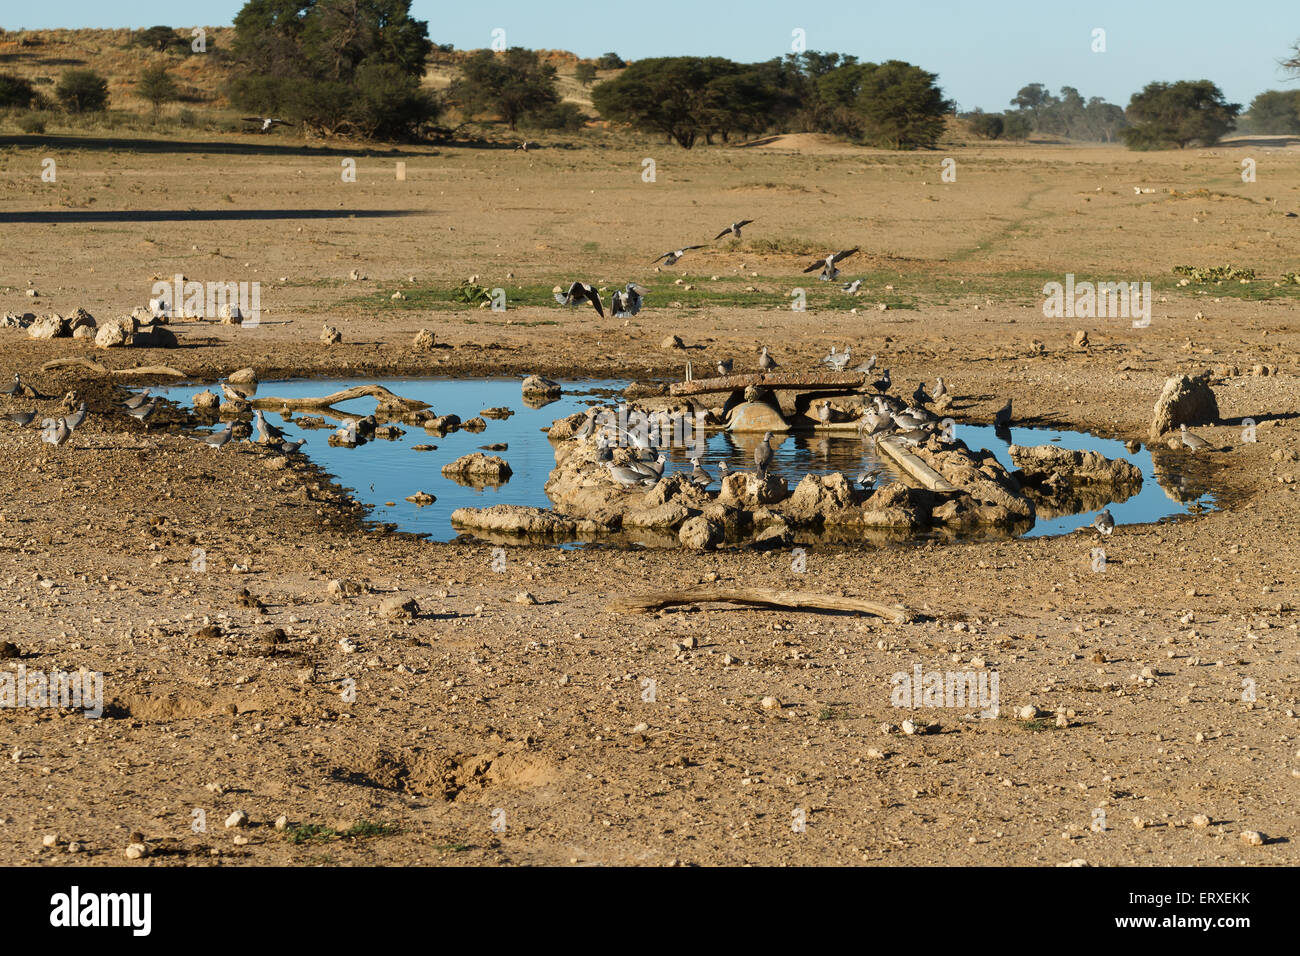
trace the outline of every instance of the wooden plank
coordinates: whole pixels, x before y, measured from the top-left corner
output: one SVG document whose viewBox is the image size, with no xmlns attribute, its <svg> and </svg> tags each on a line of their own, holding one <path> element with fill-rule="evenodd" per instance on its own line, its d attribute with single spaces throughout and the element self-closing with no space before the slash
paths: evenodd
<svg viewBox="0 0 1300 956">
<path fill-rule="evenodd" d="M 792 389 L 807 390 L 828 389 L 850 391 L 865 386 L 866 376 L 860 373 L 810 372 L 779 372 L 740 374 L 670 384 L 670 395 L 683 396 L 741 390 L 751 385 L 772 389 Z"/>
<path fill-rule="evenodd" d="M 961 490 L 954 485 L 914 454 L 907 450 L 899 439 L 891 436 L 877 439 L 877 448 L 889 458 L 908 476 L 929 490 L 940 493 L 953 493 Z"/>
</svg>

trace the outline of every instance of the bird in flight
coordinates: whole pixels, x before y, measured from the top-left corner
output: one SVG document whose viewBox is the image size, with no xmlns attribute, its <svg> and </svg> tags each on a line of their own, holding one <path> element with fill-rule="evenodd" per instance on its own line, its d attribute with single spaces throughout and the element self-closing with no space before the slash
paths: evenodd
<svg viewBox="0 0 1300 956">
<path fill-rule="evenodd" d="M 590 301 L 601 317 L 605 315 L 599 294 L 593 286 L 575 280 L 566 293 L 554 293 L 556 301 L 562 305 L 572 305 L 584 299 Z"/>
<path fill-rule="evenodd" d="M 666 252 L 652 261 L 652 264 L 663 260 L 665 265 L 670 266 L 676 263 L 687 251 L 702 248 L 702 245 L 690 245 L 674 251 Z"/>
<path fill-rule="evenodd" d="M 641 309 L 644 295 L 648 290 L 633 283 L 628 283 L 622 292 L 616 291 L 613 295 L 611 305 L 611 315 L 616 318 L 624 318 L 635 316 Z"/>
<path fill-rule="evenodd" d="M 517 151 L 527 152 L 536 145 L 526 141 L 525 141 L 513 147 Z"/>
<path fill-rule="evenodd" d="M 839 274 L 839 270 L 835 267 L 837 263 L 853 255 L 858 252 L 858 246 L 854 248 L 829 254 L 823 259 L 815 262 L 803 270 L 803 273 L 810 273 L 819 269 L 823 270 L 818 278 L 824 281 L 834 280 Z"/>
<path fill-rule="evenodd" d="M 755 221 L 750 219 L 732 223 L 732 224 L 722 231 L 715 237 L 715 241 L 729 234 L 733 234 L 738 241 L 741 237 L 741 231 L 743 227 Z"/>
<path fill-rule="evenodd" d="M 290 126 L 288 122 L 280 119 L 265 117 L 243 117 L 244 122 L 256 123 L 260 124 L 259 132 L 265 133 L 270 131 L 274 126 L 281 125 Z"/>
</svg>

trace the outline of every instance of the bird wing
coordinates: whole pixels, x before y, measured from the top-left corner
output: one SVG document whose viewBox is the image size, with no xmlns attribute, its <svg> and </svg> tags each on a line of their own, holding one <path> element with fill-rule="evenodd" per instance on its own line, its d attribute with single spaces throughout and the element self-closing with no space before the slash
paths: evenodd
<svg viewBox="0 0 1300 956">
<path fill-rule="evenodd" d="M 603 318 L 605 314 L 598 291 L 592 287 L 588 287 L 586 291 L 586 297 L 591 301 L 599 315 Z"/>
<path fill-rule="evenodd" d="M 733 232 L 733 228 L 729 226 L 729 227 L 725 229 L 716 236 L 715 237 L 715 241 Z"/>
<path fill-rule="evenodd" d="M 735 228 L 742 228 L 745 226 L 750 224 L 756 220 L 743 220 L 735 224 Z"/>
<path fill-rule="evenodd" d="M 652 264 L 656 263 L 674 254 L 672 251 L 665 253 L 658 257 L 652 260 Z"/>
<path fill-rule="evenodd" d="M 833 264 L 838 262 L 851 256 L 859 251 L 859 247 L 854 247 L 854 248 L 836 253 L 831 257 L 831 261 Z"/>
<path fill-rule="evenodd" d="M 804 273 L 809 273 L 825 267 L 826 262 L 823 258 L 815 262 L 801 271 Z"/>
<path fill-rule="evenodd" d="M 691 245 L 683 247 L 681 250 L 678 250 L 679 254 L 686 251 L 703 248 L 705 247 L 702 245 Z"/>
</svg>

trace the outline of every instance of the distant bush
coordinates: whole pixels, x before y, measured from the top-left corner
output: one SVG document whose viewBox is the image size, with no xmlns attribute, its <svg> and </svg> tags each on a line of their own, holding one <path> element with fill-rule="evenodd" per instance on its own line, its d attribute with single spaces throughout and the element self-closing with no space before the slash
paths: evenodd
<svg viewBox="0 0 1300 956">
<path fill-rule="evenodd" d="M 1020 141 L 1026 140 L 1032 131 L 1032 120 L 1021 112 L 1008 112 L 1002 115 L 1003 125 L 1002 137 L 1006 139 Z"/>
<path fill-rule="evenodd" d="M 68 71 L 63 75 L 55 92 L 59 101 L 69 113 L 82 113 L 103 111 L 108 107 L 108 82 L 100 75 L 92 70 L 77 69 Z"/>
<path fill-rule="evenodd" d="M 46 133 L 46 117 L 41 113 L 31 112 L 20 116 L 18 120 L 18 127 L 24 133 L 31 135 L 38 135 Z"/>
<path fill-rule="evenodd" d="M 1258 94 L 1252 101 L 1241 125 L 1252 133 L 1296 135 L 1300 133 L 1300 90 L 1270 90 Z"/>
<path fill-rule="evenodd" d="M 575 132 L 583 129 L 588 118 L 575 103 L 562 102 L 525 115 L 520 119 L 519 125 L 525 129 L 533 130 Z"/>
<path fill-rule="evenodd" d="M 191 49 L 190 42 L 174 28 L 160 25 L 137 31 L 132 38 L 132 42 L 136 45 L 160 52 L 172 51 L 189 53 Z"/>
<path fill-rule="evenodd" d="M 161 63 L 146 69 L 137 83 L 136 93 L 152 104 L 155 120 L 165 102 L 175 101 L 179 96 L 179 90 L 167 71 L 166 65 Z"/>
<path fill-rule="evenodd" d="M 1235 120 L 1241 108 L 1238 104 L 1228 103 L 1217 86 L 1209 80 L 1172 82 L 1152 82 L 1131 98 L 1126 114 L 1133 124 L 1121 131 L 1120 136 L 1130 149 L 1143 150 L 1177 147 L 1182 148 L 1192 144 L 1211 146 L 1235 127 Z"/>
<path fill-rule="evenodd" d="M 996 140 L 1002 135 L 1004 128 L 1004 120 L 1000 114 L 977 113 L 969 117 L 970 126 L 973 134 L 983 139 Z"/>
<path fill-rule="evenodd" d="M 597 68 L 603 70 L 623 69 L 627 64 L 617 53 L 609 52 L 600 56 L 596 63 Z"/>
<path fill-rule="evenodd" d="M 597 69 L 595 65 L 583 62 L 585 63 L 579 63 L 575 69 L 575 79 L 585 87 L 591 84 L 597 78 Z"/>
<path fill-rule="evenodd" d="M 37 95 L 29 81 L 6 74 L 0 74 L 0 108 L 13 108 L 26 109 L 30 107 Z"/>
<path fill-rule="evenodd" d="M 556 86 L 556 69 L 543 62 L 536 51 L 513 47 L 499 55 L 487 50 L 476 50 L 462 65 L 460 74 L 448 89 L 448 97 L 467 117 L 484 114 L 497 114 L 513 131 L 525 116 L 542 114 L 558 105 L 560 101 Z"/>
</svg>

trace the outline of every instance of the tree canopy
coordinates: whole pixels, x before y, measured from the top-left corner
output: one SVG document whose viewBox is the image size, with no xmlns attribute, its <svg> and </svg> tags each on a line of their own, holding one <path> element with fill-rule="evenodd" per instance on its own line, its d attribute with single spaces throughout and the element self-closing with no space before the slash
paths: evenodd
<svg viewBox="0 0 1300 956">
<path fill-rule="evenodd" d="M 1127 146 L 1134 149 L 1184 148 L 1192 144 L 1211 146 L 1234 127 L 1241 105 L 1228 103 L 1217 86 L 1208 80 L 1169 82 L 1153 82 L 1132 97 L 1126 112 L 1131 125 L 1120 133 Z"/>
<path fill-rule="evenodd" d="M 232 50 L 237 74 L 230 87 L 234 105 L 270 116 L 281 116 L 323 133 L 347 132 L 368 137 L 398 138 L 416 134 L 422 125 L 437 118 L 437 102 L 420 88 L 425 60 L 431 49 L 426 22 L 410 18 L 410 0 L 248 0 L 235 19 L 236 36 Z"/>
<path fill-rule="evenodd" d="M 542 113 L 560 103 L 554 66 L 542 62 L 539 52 L 513 46 L 500 54 L 487 49 L 475 51 L 463 63 L 459 75 L 448 90 L 448 99 L 469 117 L 489 113 L 500 117 L 513 130 L 517 129 L 521 119 L 531 114 Z"/>
</svg>

